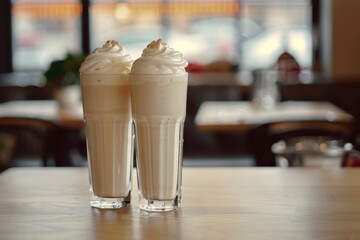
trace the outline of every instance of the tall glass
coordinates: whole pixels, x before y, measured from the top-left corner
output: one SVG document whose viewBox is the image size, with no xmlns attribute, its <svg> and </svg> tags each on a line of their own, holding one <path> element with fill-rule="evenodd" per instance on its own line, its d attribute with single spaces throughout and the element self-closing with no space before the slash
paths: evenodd
<svg viewBox="0 0 360 240">
<path fill-rule="evenodd" d="M 131 198 L 131 177 L 133 162 L 133 140 L 129 77 L 128 74 L 80 74 L 83 100 L 84 119 L 86 124 L 86 130 L 91 199 L 90 202 L 91 206 L 98 208 L 119 208 L 129 206 Z"/>
<path fill-rule="evenodd" d="M 280 100 L 280 93 L 278 83 L 278 72 L 275 71 L 258 69 L 253 72 L 252 95 L 252 102 L 253 106 L 257 109 L 268 110 L 274 109 Z"/>
<path fill-rule="evenodd" d="M 170 211 L 178 208 L 181 204 L 182 161 L 183 137 L 183 129 L 186 112 L 186 102 L 188 77 L 187 73 L 175 75 L 138 75 L 130 74 L 131 84 L 131 96 L 133 117 L 135 125 L 137 165 L 138 183 L 140 199 L 139 205 L 141 210 L 158 212 L 165 211 Z"/>
</svg>

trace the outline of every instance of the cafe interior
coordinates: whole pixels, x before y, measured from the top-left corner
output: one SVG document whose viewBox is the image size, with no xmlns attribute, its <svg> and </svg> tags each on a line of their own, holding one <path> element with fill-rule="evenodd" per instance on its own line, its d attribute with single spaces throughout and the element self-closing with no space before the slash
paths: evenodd
<svg viewBox="0 0 360 240">
<path fill-rule="evenodd" d="M 226 0 L 222 1 L 206 0 L 150 0 L 123 1 L 109 0 L 15 0 L 1 0 L 0 7 L 0 171 L 13 167 L 87 166 L 86 136 L 82 112 L 78 67 L 86 56 L 110 38 L 119 41 L 136 60 L 148 43 L 161 37 L 168 45 L 181 52 L 188 63 L 186 70 L 189 74 L 187 94 L 187 106 L 184 133 L 183 158 L 185 167 L 307 167 L 338 168 L 358 165 L 360 137 L 360 53 L 359 2 L 355 0 Z M 65 101 L 60 97 L 67 90 Z"/>
</svg>

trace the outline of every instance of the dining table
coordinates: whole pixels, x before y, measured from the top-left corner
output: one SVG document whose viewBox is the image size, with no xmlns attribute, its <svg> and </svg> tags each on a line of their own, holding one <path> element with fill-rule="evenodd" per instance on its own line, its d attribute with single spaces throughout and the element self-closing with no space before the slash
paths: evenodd
<svg viewBox="0 0 360 240">
<path fill-rule="evenodd" d="M 307 121 L 326 122 L 343 122 L 353 124 L 355 118 L 350 114 L 330 102 L 318 101 L 285 101 L 277 103 L 274 107 L 269 109 L 256 107 L 251 101 L 206 101 L 201 104 L 195 118 L 195 123 L 198 130 L 204 132 L 234 132 L 245 133 L 258 126 L 278 122 L 303 122 Z"/>
<path fill-rule="evenodd" d="M 68 107 L 61 107 L 56 100 L 17 100 L 5 102 L 0 104 L 0 117 L 8 117 L 31 118 L 40 119 L 49 121 L 54 123 L 64 128 L 82 128 L 84 125 L 82 105 L 80 101 L 76 102 L 72 105 Z"/>
<path fill-rule="evenodd" d="M 88 169 L 84 167 L 73 167 L 67 168 L 57 167 L 33 168 L 11 168 L 0 174 L 0 239 L 9 240 L 75 239 L 79 240 L 146 239 L 252 239 L 300 240 L 345 239 L 351 240 L 360 239 L 360 169 L 352 168 L 284 168 L 224 167 L 187 167 L 183 168 L 182 195 L 182 206 L 176 211 L 151 213 L 139 210 L 136 176 L 134 168 L 131 205 L 125 208 L 104 210 L 90 207 L 89 200 L 89 186 Z"/>
</svg>

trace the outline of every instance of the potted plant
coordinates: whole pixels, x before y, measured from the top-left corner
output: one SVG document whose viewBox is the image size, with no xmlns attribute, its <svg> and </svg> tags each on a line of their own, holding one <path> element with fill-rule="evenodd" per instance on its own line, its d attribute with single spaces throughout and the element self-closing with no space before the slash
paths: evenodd
<svg viewBox="0 0 360 240">
<path fill-rule="evenodd" d="M 53 61 L 50 65 L 49 69 L 44 73 L 46 81 L 46 86 L 49 87 L 54 94 L 54 98 L 58 101 L 60 108 L 68 108 L 74 105 L 74 102 L 80 101 L 80 81 L 79 70 L 81 63 L 85 60 L 85 55 L 81 54 L 74 54 L 68 53 L 64 59 L 60 60 Z"/>
</svg>

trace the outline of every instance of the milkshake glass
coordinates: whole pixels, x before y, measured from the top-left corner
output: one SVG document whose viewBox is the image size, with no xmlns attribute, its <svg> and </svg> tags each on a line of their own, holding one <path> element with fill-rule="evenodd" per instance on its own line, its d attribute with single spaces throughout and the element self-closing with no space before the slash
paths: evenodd
<svg viewBox="0 0 360 240">
<path fill-rule="evenodd" d="M 90 187 L 90 206 L 98 208 L 119 208 L 129 206 L 131 198 L 131 177 L 133 162 L 133 140 L 132 121 L 130 97 L 130 89 L 129 74 L 131 67 L 133 61 L 122 45 L 115 41 L 107 41 L 103 46 L 94 50 L 85 60 L 81 66 L 80 71 L 83 106 L 84 118 L 86 126 L 86 133 Z"/>
<path fill-rule="evenodd" d="M 183 130 L 186 111 L 186 102 L 188 75 L 185 70 L 187 63 L 182 57 L 180 53 L 169 47 L 160 39 L 150 43 L 144 51 L 141 57 L 134 62 L 130 75 L 131 87 L 131 97 L 133 117 L 135 125 L 137 170 L 140 201 L 139 206 L 141 210 L 150 211 L 169 211 L 174 210 L 180 207 L 181 201 L 182 161 L 183 135 Z"/>
</svg>

